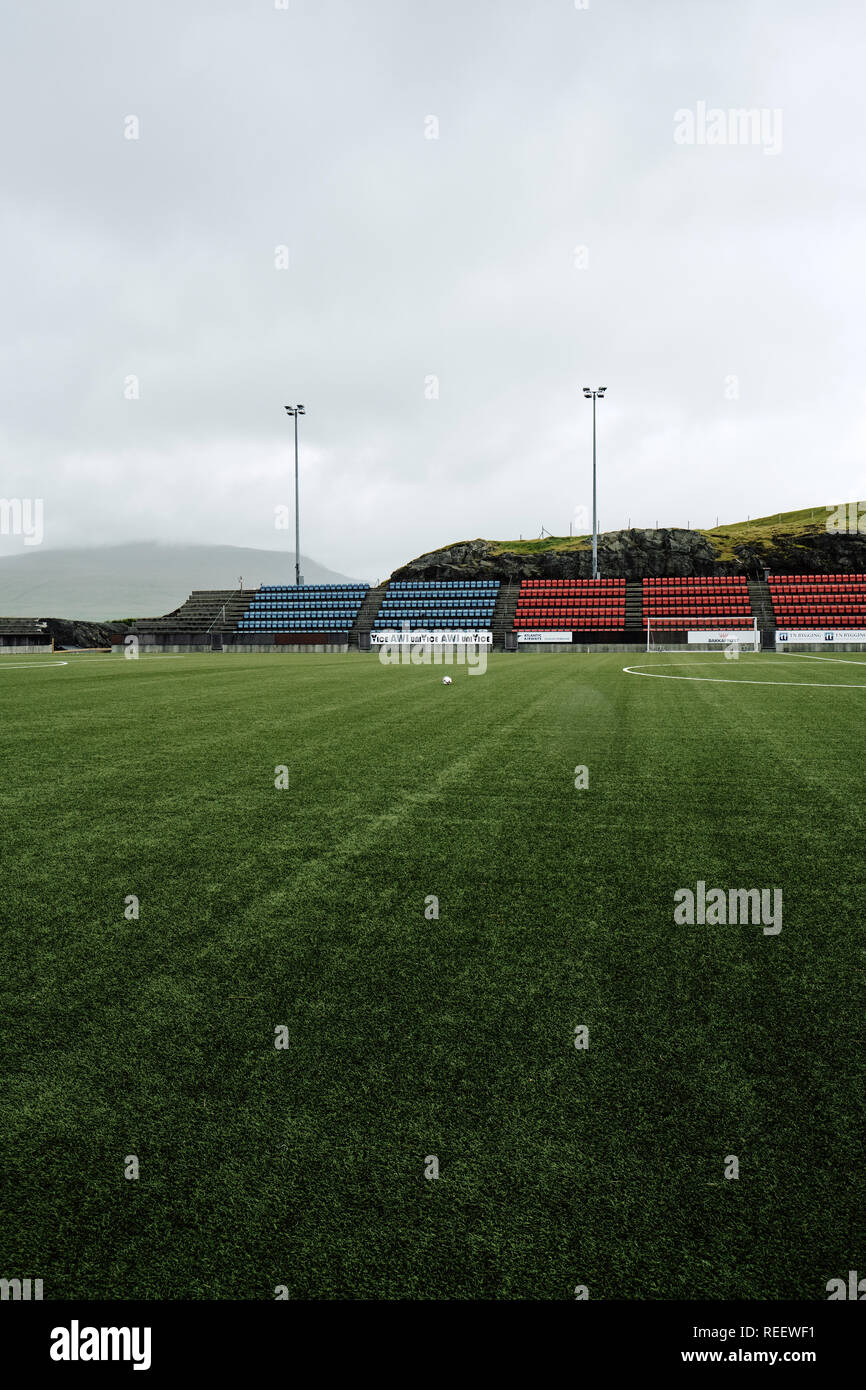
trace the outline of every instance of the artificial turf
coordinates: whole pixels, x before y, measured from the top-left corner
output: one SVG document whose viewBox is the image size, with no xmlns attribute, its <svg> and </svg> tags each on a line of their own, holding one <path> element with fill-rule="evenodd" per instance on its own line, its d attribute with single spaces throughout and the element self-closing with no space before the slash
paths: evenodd
<svg viewBox="0 0 866 1390">
<path fill-rule="evenodd" d="M 294 1299 L 572 1299 L 581 1284 L 593 1299 L 826 1299 L 826 1281 L 866 1267 L 863 1233 L 863 743 L 866 661 L 822 662 L 783 656 L 548 655 L 493 655 L 483 676 L 456 667 L 448 690 L 437 667 L 383 666 L 373 655 L 70 659 L 64 668 L 29 658 L 0 664 L 3 1010 L 1 1275 L 42 1278 L 47 1298 L 272 1299 L 280 1286 Z M 701 880 L 711 886 L 783 889 L 784 927 L 675 925 L 674 892 Z M 663 680 L 624 673 L 623 665 L 714 680 Z M 575 1048 L 576 1026 L 589 1027 L 589 1049 Z M 740 1178 L 725 1178 L 727 1155 L 738 1156 Z M 124 1177 L 127 1155 L 138 1157 L 139 1179 Z M 138 921 L 124 915 L 128 895 L 139 898 Z M 587 767 L 589 787 L 575 789 L 575 767 Z"/>
</svg>

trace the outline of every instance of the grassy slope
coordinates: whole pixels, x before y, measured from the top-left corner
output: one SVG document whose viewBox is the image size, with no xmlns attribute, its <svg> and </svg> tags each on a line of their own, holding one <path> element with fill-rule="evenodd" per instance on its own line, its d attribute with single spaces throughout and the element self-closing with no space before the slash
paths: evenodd
<svg viewBox="0 0 866 1390">
<path fill-rule="evenodd" d="M 744 522 L 725 524 L 702 532 L 713 542 L 720 560 L 731 560 L 735 558 L 734 545 L 762 543 L 770 544 L 775 536 L 805 536 L 825 529 L 828 516 L 836 508 L 824 506 L 787 512 L 775 513 L 767 517 L 753 518 Z"/>
<path fill-rule="evenodd" d="M 822 506 L 774 514 L 737 523 L 730 523 L 697 532 L 713 541 L 721 561 L 734 559 L 733 544 L 770 542 L 774 535 L 798 535 L 824 528 L 829 513 L 835 510 L 836 504 L 830 507 Z M 561 551 L 584 550 L 591 546 L 591 536 L 559 537 L 548 536 L 541 539 L 510 541 L 488 541 L 494 553 L 536 554 L 552 550 Z"/>
<path fill-rule="evenodd" d="M 552 550 L 563 551 L 580 551 L 591 547 L 591 535 L 586 536 L 560 537 L 547 536 L 541 539 L 494 542 L 489 542 L 494 553 L 537 554 Z"/>
<path fill-rule="evenodd" d="M 596 1298 L 824 1297 L 826 1280 L 857 1266 L 864 1092 L 860 1049 L 864 816 L 859 748 L 865 690 L 674 683 L 622 675 L 623 657 L 498 656 L 483 678 L 457 671 L 449 692 L 429 668 L 387 668 L 361 657 L 190 658 L 1 672 L 4 1013 L 0 1266 L 45 1279 L 47 1296 L 270 1298 L 277 1283 L 308 1297 L 568 1297 L 578 1281 Z M 782 886 L 785 929 L 774 939 L 755 927 L 674 927 L 673 890 L 701 879 L 727 886 Z M 772 657 L 708 658 L 700 664 L 725 678 L 865 683 L 865 668 Z M 741 1180 L 722 1181 L 723 1158 L 739 1155 Z M 575 1024 L 591 1026 L 590 1052 L 572 1046 Z M 290 766 L 291 791 L 273 789 L 275 764 Z M 123 1180 L 123 1157 L 140 1156 L 141 1180 Z M 140 896 L 141 921 L 123 920 L 126 894 Z M 274 1050 L 273 1027 L 289 1026 L 291 1050 Z M 573 789 L 575 764 L 589 765 L 590 790 Z M 440 920 L 424 920 L 425 895 L 440 896 Z M 427 1154 L 439 1155 L 441 1179 L 424 1181 Z"/>
</svg>

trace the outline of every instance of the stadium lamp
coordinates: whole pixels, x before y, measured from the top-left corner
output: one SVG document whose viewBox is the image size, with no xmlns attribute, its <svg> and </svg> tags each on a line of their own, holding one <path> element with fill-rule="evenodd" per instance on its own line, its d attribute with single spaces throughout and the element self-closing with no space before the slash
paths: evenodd
<svg viewBox="0 0 866 1390">
<path fill-rule="evenodd" d="M 598 579 L 597 548 L 597 498 L 596 475 L 596 399 L 603 399 L 607 388 L 600 387 L 593 390 L 584 386 L 583 392 L 586 399 L 591 399 L 593 406 L 593 525 L 592 548 L 592 579 Z"/>
<path fill-rule="evenodd" d="M 299 498 L 298 475 L 298 415 L 305 415 L 305 406 L 301 403 L 294 406 L 287 405 L 283 407 L 289 416 L 294 418 L 295 458 L 295 503 L 296 561 L 295 565 L 296 575 L 296 587 L 301 586 L 299 539 Z"/>
</svg>

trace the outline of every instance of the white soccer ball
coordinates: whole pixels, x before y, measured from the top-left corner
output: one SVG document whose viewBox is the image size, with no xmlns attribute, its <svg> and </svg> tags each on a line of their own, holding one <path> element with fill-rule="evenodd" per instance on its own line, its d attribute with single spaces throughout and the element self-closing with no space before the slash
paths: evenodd
<svg viewBox="0 0 866 1390">
<path fill-rule="evenodd" d="M 448 686 L 452 685 L 452 678 L 448 676 L 444 676 L 442 679 L 442 684 Z"/>
</svg>

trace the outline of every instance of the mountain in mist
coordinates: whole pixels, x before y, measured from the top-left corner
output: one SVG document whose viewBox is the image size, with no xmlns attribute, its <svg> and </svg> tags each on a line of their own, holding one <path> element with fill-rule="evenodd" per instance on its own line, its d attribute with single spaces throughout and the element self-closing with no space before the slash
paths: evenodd
<svg viewBox="0 0 866 1390">
<path fill-rule="evenodd" d="M 0 557 L 0 616 L 64 617 L 96 621 L 160 616 L 177 608 L 194 589 L 236 589 L 242 577 L 244 587 L 294 582 L 294 553 L 229 546 L 168 544 L 153 542 L 141 542 L 89 549 L 46 549 L 35 547 L 12 556 Z M 352 579 L 301 556 L 301 573 L 305 583 L 349 583 Z"/>
</svg>

